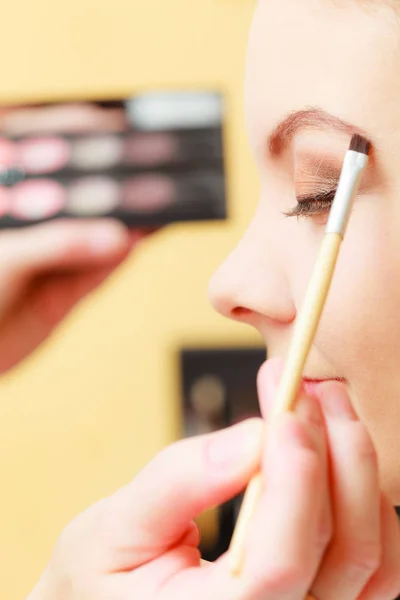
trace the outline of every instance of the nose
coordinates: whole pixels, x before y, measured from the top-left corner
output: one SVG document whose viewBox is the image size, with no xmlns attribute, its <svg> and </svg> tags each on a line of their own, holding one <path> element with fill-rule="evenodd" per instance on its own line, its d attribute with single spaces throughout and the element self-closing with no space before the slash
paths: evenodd
<svg viewBox="0 0 400 600">
<path fill-rule="evenodd" d="M 267 236 L 254 220 L 238 245 L 223 263 L 212 277 L 209 287 L 209 297 L 212 304 L 217 311 L 228 318 L 245 322 L 259 328 L 264 322 L 271 322 L 277 324 L 289 324 L 294 321 L 296 313 L 294 304 L 291 297 L 289 285 L 284 269 L 280 266 L 278 249 L 266 242 Z"/>
</svg>

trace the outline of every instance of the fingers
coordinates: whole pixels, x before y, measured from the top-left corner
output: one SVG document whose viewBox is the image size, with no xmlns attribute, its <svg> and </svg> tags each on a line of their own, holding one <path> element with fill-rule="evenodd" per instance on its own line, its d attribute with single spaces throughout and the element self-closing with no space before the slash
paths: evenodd
<svg viewBox="0 0 400 600">
<path fill-rule="evenodd" d="M 298 398 L 296 404 L 296 413 L 307 422 L 307 418 L 313 418 L 312 413 L 314 410 L 314 420 L 316 417 L 318 421 L 317 426 L 313 428 L 314 441 L 317 446 L 321 462 L 325 487 L 323 507 L 320 519 L 319 532 L 320 530 L 320 546 L 321 554 L 325 549 L 331 537 L 333 524 L 330 503 L 329 480 L 329 471 L 327 447 L 324 428 L 323 416 L 321 410 L 312 405 L 312 400 L 308 397 L 303 388 L 300 388 Z M 260 406 L 263 417 L 268 420 L 271 413 L 278 390 L 279 382 L 283 372 L 284 366 L 283 360 L 279 358 L 275 358 L 269 360 L 263 364 L 259 371 L 257 381 Z"/>
<path fill-rule="evenodd" d="M 180 544 L 180 545 L 198 548 L 201 539 L 200 532 L 198 525 L 194 521 L 190 523 L 187 531 L 184 535 Z"/>
<path fill-rule="evenodd" d="M 0 298 L 0 316 L 4 315 L 9 306 L 18 299 L 24 285 L 37 274 L 60 270 L 69 271 L 79 269 L 110 267 L 119 262 L 142 236 L 141 232 L 129 233 L 123 225 L 115 221 L 106 220 L 100 221 L 62 220 L 30 227 L 25 229 L 4 231 L 0 232 L 0 266 L 4 291 Z"/>
<path fill-rule="evenodd" d="M 325 600 L 353 600 L 358 597 L 380 564 L 380 495 L 377 459 L 371 439 L 352 408 L 345 388 L 341 384 L 333 383 L 321 387 L 320 395 L 326 420 L 330 452 L 332 487 L 331 485 L 334 532 L 331 543 L 312 589 L 316 596 Z"/>
<path fill-rule="evenodd" d="M 303 398 L 302 403 L 306 408 L 301 417 L 291 414 L 284 415 L 268 429 L 266 447 L 263 459 L 263 471 L 265 475 L 265 491 L 249 534 L 247 549 L 247 558 L 243 575 L 248 581 L 256 597 L 264 597 L 261 592 L 269 592 L 271 599 L 299 598 L 305 596 L 316 571 L 320 557 L 321 516 L 326 487 L 323 451 L 323 420 L 316 400 Z"/>
<path fill-rule="evenodd" d="M 331 538 L 333 530 L 333 521 L 330 494 L 330 481 L 329 458 L 324 419 L 322 411 L 316 399 L 309 397 L 302 391 L 297 403 L 296 414 L 306 422 L 308 421 L 314 424 L 311 433 L 320 458 L 324 487 L 323 498 L 318 530 L 318 555 L 321 559 Z"/>
<path fill-rule="evenodd" d="M 129 252 L 147 233 L 140 231 L 127 231 L 122 224 L 109 220 L 99 221 L 59 221 L 31 227 L 22 230 L 4 231 L 0 233 L 0 270 L 2 277 L 2 291 L 0 295 L 1 350 L 0 373 L 5 372 L 19 362 L 44 340 L 52 330 L 80 299 L 94 289 L 116 268 Z"/>
<path fill-rule="evenodd" d="M 0 350 L 0 375 L 15 366 L 44 341 L 56 326 L 74 306 L 79 301 L 102 282 L 110 273 L 112 269 L 96 269 L 88 273 L 56 275 L 50 276 L 37 283 L 31 291 L 24 294 L 23 302 L 16 303 L 15 311 L 9 311 L 1 329 Z"/>
<path fill-rule="evenodd" d="M 382 551 L 380 567 L 375 573 L 360 596 L 358 600 L 391 600 L 400 595 L 400 525 L 394 509 L 390 502 L 382 494 L 381 499 L 381 543 Z"/>
<path fill-rule="evenodd" d="M 77 266 L 91 259 L 93 263 L 103 258 L 113 256 L 127 249 L 129 242 L 129 236 L 125 227 L 116 221 L 108 220 L 99 221 L 61 220 L 29 227 L 24 229 L 3 231 L 0 236 L 0 259 L 6 268 L 24 270 L 39 270 L 51 268 L 55 266 L 72 265 Z"/>
<path fill-rule="evenodd" d="M 267 432 L 263 461 L 263 471 L 265 475 L 265 490 L 248 535 L 246 547 L 246 559 L 243 572 L 239 578 L 234 578 L 229 573 L 226 556 L 207 568 L 191 570 L 178 574 L 167 582 L 164 595 L 179 600 L 187 597 L 187 589 L 193 590 L 192 598 L 196 600 L 205 597 L 209 600 L 297 600 L 304 598 L 314 578 L 319 558 L 319 536 L 320 514 L 324 496 L 325 486 L 319 448 L 315 441 L 316 429 L 321 428 L 322 415 L 315 399 L 309 406 L 307 415 L 286 414 L 280 417 Z M 323 428 L 319 435 L 323 436 Z"/>
<path fill-rule="evenodd" d="M 262 420 L 254 419 L 210 435 L 184 440 L 173 445 L 162 452 L 137 476 L 133 482 L 110 499 L 111 505 L 108 512 L 119 516 L 113 522 L 115 545 L 125 548 L 130 544 L 132 539 L 139 540 L 139 544 L 132 548 L 135 564 L 128 564 L 127 567 L 139 566 L 177 543 L 188 530 L 188 526 L 194 517 L 207 508 L 223 503 L 242 491 L 259 464 L 262 428 Z M 131 557 L 125 556 L 128 563 Z"/>
</svg>

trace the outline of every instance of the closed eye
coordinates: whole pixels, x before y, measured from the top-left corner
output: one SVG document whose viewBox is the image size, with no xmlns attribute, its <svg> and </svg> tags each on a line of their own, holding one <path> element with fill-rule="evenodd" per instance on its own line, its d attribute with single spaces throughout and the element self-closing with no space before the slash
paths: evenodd
<svg viewBox="0 0 400 600">
<path fill-rule="evenodd" d="M 292 209 L 287 212 L 284 212 L 284 215 L 290 217 L 296 216 L 297 217 L 309 217 L 326 214 L 330 209 L 336 193 L 336 188 L 332 189 L 322 193 L 318 193 L 314 195 L 306 194 L 308 195 L 298 196 L 297 201 L 297 205 Z"/>
</svg>

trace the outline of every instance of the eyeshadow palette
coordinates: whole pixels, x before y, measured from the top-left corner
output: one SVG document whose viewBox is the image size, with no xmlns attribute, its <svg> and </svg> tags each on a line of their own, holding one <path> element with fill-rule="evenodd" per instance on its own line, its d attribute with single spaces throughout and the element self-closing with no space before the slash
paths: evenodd
<svg viewBox="0 0 400 600">
<path fill-rule="evenodd" d="M 65 217 L 77 218 L 116 217 L 131 226 L 155 226 L 176 221 L 225 219 L 226 213 L 223 138 L 223 103 L 220 95 L 212 92 L 154 92 L 122 100 L 55 103 L 0 107 L 0 227 L 19 227 L 47 220 Z"/>
</svg>

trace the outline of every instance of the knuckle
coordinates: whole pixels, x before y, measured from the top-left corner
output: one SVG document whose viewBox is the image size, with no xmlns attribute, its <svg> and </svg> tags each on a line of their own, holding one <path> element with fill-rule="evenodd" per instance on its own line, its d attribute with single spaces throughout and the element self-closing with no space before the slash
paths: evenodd
<svg viewBox="0 0 400 600">
<path fill-rule="evenodd" d="M 93 548 L 97 547 L 100 552 L 112 548 L 122 548 L 129 543 L 129 537 L 130 533 L 127 524 L 132 518 L 130 514 L 131 505 L 129 501 L 130 495 L 124 493 L 127 488 L 123 488 L 113 496 L 106 498 L 97 506 L 97 510 L 93 513 L 90 525 L 90 535 L 87 536 L 88 541 Z M 139 536 L 142 531 L 140 522 L 135 521 L 135 526 L 138 528 L 136 532 Z"/>
<path fill-rule="evenodd" d="M 182 439 L 175 442 L 171 444 L 159 452 L 155 459 L 159 464 L 164 466 L 174 464 L 180 461 L 181 458 L 188 453 L 190 453 L 194 443 L 198 443 L 197 438 L 190 438 L 188 439 Z"/>
<path fill-rule="evenodd" d="M 157 453 L 149 464 L 148 466 L 159 467 L 165 469 L 166 465 L 170 465 L 175 463 L 175 462 L 184 451 L 185 453 L 185 447 L 190 440 L 183 439 L 185 440 L 180 440 L 169 445 L 164 448 Z"/>
</svg>

